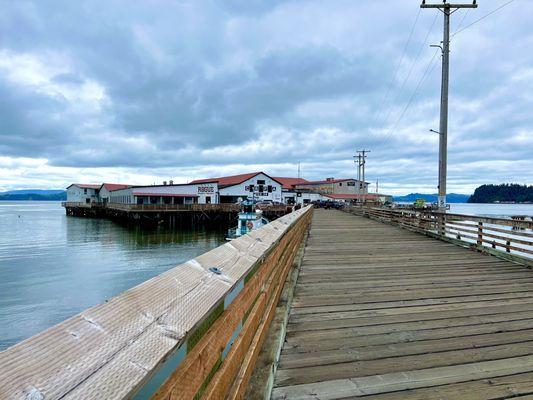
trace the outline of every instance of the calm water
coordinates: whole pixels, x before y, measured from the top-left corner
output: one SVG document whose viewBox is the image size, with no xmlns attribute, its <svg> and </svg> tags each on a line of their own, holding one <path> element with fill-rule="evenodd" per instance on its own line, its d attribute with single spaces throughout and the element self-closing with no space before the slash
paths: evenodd
<svg viewBox="0 0 533 400">
<path fill-rule="evenodd" d="M 115 295 L 223 243 L 225 234 L 218 232 L 192 231 L 142 230 L 138 228 L 128 228 L 106 220 L 66 217 L 63 209 L 58 202 L 0 202 L 0 350 L 27 338 Z M 533 205 L 451 204 L 451 212 L 468 214 L 501 216 L 520 215 L 533 215 Z"/>
<path fill-rule="evenodd" d="M 192 231 L 170 231 L 162 229 L 142 230 L 138 228 L 128 228 L 106 220 L 66 217 L 64 210 L 58 202 L 0 202 L 0 350 L 27 338 L 115 295 L 217 246 L 224 242 L 224 234 L 220 232 Z"/>
<path fill-rule="evenodd" d="M 524 215 L 533 216 L 533 204 L 482 204 L 460 203 L 452 203 L 450 206 L 450 212 L 454 213 L 472 215 L 478 215 L 500 217 L 509 217 L 515 215 Z"/>
</svg>

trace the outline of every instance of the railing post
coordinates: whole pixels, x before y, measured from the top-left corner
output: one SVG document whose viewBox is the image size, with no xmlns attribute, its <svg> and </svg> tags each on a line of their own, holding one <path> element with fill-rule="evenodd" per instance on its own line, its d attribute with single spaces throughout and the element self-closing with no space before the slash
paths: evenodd
<svg viewBox="0 0 533 400">
<path fill-rule="evenodd" d="M 483 240 L 482 241 L 483 231 L 483 222 L 478 222 L 477 244 L 478 246 L 482 246 Z"/>
<path fill-rule="evenodd" d="M 445 237 L 446 232 L 445 229 L 445 218 L 444 214 L 440 213 L 439 212 L 438 219 L 438 232 L 439 236 L 444 237 Z"/>
<path fill-rule="evenodd" d="M 510 253 L 510 247 L 511 243 L 510 240 L 507 240 L 506 243 L 506 252 L 509 253 Z"/>
</svg>

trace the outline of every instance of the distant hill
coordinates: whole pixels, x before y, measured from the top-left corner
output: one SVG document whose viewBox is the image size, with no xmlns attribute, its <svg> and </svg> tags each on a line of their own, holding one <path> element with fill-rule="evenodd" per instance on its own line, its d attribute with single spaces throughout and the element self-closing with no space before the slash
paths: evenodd
<svg viewBox="0 0 533 400">
<path fill-rule="evenodd" d="M 65 193 L 65 189 L 52 189 L 48 190 L 40 189 L 24 189 L 22 190 L 14 190 L 10 191 L 0 192 L 0 195 L 14 194 L 17 195 L 34 194 L 45 195 L 56 194 Z"/>
<path fill-rule="evenodd" d="M 419 199 L 423 199 L 427 202 L 433 203 L 437 202 L 438 196 L 437 194 L 428 194 L 416 193 L 412 193 L 404 196 L 398 196 L 394 197 L 394 201 L 399 202 L 413 202 Z M 448 203 L 466 203 L 470 197 L 470 195 L 468 195 L 451 193 L 446 195 L 446 199 Z"/>
<path fill-rule="evenodd" d="M 22 201 L 26 200 L 43 201 L 66 201 L 66 190 L 51 190 L 29 189 L 25 190 L 17 190 L 4 192 L 0 192 L 0 201 Z"/>
<path fill-rule="evenodd" d="M 499 202 L 512 203 L 533 203 L 533 185 L 507 184 L 503 184 L 497 185 L 490 184 L 486 185 L 483 185 L 477 188 L 472 196 L 468 200 L 469 203 L 495 203 Z"/>
</svg>

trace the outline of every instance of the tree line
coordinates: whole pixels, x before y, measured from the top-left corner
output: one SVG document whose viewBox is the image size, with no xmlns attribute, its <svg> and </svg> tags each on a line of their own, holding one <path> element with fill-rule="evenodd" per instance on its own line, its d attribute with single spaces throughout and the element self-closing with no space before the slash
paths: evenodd
<svg viewBox="0 0 533 400">
<path fill-rule="evenodd" d="M 497 185 L 491 184 L 483 185 L 477 188 L 472 196 L 468 200 L 469 203 L 483 203 L 506 202 L 524 203 L 529 202 L 533 202 L 533 185 L 523 185 L 511 183 Z"/>
</svg>

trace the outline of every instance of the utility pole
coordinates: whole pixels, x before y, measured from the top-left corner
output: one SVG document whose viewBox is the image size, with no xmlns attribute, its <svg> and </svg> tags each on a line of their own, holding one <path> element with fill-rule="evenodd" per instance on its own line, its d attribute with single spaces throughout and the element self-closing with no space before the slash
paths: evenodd
<svg viewBox="0 0 533 400">
<path fill-rule="evenodd" d="M 447 169 L 447 144 L 448 122 L 448 98 L 449 76 L 449 56 L 450 22 L 450 16 L 456 11 L 461 8 L 477 8 L 476 0 L 471 4 L 458 4 L 448 3 L 444 0 L 442 4 L 426 4 L 426 0 L 422 0 L 421 8 L 435 8 L 442 12 L 444 16 L 444 28 L 442 46 L 435 46 L 441 48 L 442 54 L 442 69 L 441 92 L 440 121 L 439 134 L 440 134 L 439 145 L 439 174 L 438 197 L 438 207 L 440 211 L 446 211 L 446 191 Z"/>
<path fill-rule="evenodd" d="M 299 180 L 301 176 L 300 173 L 300 162 L 298 162 L 298 178 Z"/>
<path fill-rule="evenodd" d="M 364 150 L 356 150 L 359 155 L 359 163 L 362 170 L 362 175 L 359 180 L 361 185 L 361 181 L 362 183 L 362 188 L 364 192 L 365 182 L 365 168 L 367 153 L 370 153 L 370 150 L 366 150 L 362 149 Z M 360 187 L 361 190 L 361 186 Z"/>
<path fill-rule="evenodd" d="M 354 156 L 354 162 L 356 162 L 357 166 L 357 179 L 359 187 L 358 186 L 357 193 L 357 203 L 360 203 L 360 187 L 361 167 L 361 154 L 358 154 Z"/>
</svg>

